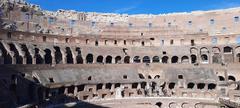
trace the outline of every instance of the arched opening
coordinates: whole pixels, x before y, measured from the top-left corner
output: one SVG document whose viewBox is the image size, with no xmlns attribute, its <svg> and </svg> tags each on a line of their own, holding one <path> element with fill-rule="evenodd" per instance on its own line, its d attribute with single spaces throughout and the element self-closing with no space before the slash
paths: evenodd
<svg viewBox="0 0 240 108">
<path fill-rule="evenodd" d="M 158 106 L 158 108 L 161 108 L 162 104 L 161 102 L 157 102 L 158 103 L 154 104 Z"/>
<path fill-rule="evenodd" d="M 77 65 L 78 64 L 83 64 L 83 59 L 81 55 L 77 55 L 76 58 Z"/>
<path fill-rule="evenodd" d="M 35 52 L 36 64 L 43 64 L 43 60 L 44 61 L 41 55 L 40 54 L 40 50 L 37 48 L 35 48 Z"/>
<path fill-rule="evenodd" d="M 136 89 L 138 85 L 138 83 L 133 83 L 132 85 L 132 89 Z"/>
<path fill-rule="evenodd" d="M 189 63 L 189 59 L 188 56 L 184 56 L 181 58 L 181 62 L 185 64 L 188 64 Z"/>
<path fill-rule="evenodd" d="M 236 78 L 235 77 L 230 75 L 229 77 L 228 75 L 228 80 L 231 81 L 236 81 Z"/>
<path fill-rule="evenodd" d="M 86 57 L 86 63 L 88 64 L 92 64 L 93 62 L 93 55 L 92 54 L 88 54 Z"/>
<path fill-rule="evenodd" d="M 112 56 L 107 56 L 106 58 L 106 62 L 107 64 L 111 64 L 112 62 Z"/>
<path fill-rule="evenodd" d="M 98 90 L 102 89 L 103 85 L 104 84 L 97 84 L 97 90 Z"/>
<path fill-rule="evenodd" d="M 55 60 L 56 64 L 58 64 L 62 63 L 62 54 L 60 48 L 57 46 L 54 47 L 55 51 Z"/>
<path fill-rule="evenodd" d="M 222 62 L 221 57 L 222 59 L 220 52 L 220 48 L 216 47 L 213 47 L 212 50 L 213 55 L 212 58 L 212 62 L 215 64 L 221 64 Z"/>
<path fill-rule="evenodd" d="M 141 88 L 144 89 L 145 89 L 146 85 L 146 82 L 141 82 Z"/>
<path fill-rule="evenodd" d="M 149 75 L 148 74 L 148 79 L 152 79 L 153 78 Z"/>
<path fill-rule="evenodd" d="M 11 51 L 14 52 L 14 56 L 16 60 L 16 64 L 23 64 L 23 57 L 21 56 L 20 55 L 17 49 L 14 44 L 10 43 L 9 46 Z"/>
<path fill-rule="evenodd" d="M 227 46 L 225 47 L 224 48 L 224 62 L 227 63 L 232 63 L 234 61 L 233 50 L 231 47 Z"/>
<path fill-rule="evenodd" d="M 117 56 L 116 58 L 115 56 L 115 62 L 116 64 L 120 64 L 121 62 L 121 56 Z"/>
<path fill-rule="evenodd" d="M 224 53 L 232 53 L 232 48 L 228 46 L 224 47 Z"/>
<path fill-rule="evenodd" d="M 70 48 L 71 47 L 66 47 L 66 51 L 67 55 L 66 56 L 67 60 L 67 64 L 73 64 L 73 57 L 72 52 Z"/>
<path fill-rule="evenodd" d="M 103 63 L 103 55 L 102 57 L 101 55 L 97 57 L 97 63 Z"/>
<path fill-rule="evenodd" d="M 140 73 L 138 74 L 140 79 L 145 79 L 143 75 L 143 74 Z"/>
<path fill-rule="evenodd" d="M 205 85 L 204 83 L 199 83 L 198 85 L 197 83 L 197 88 L 200 89 L 204 89 Z"/>
<path fill-rule="evenodd" d="M 124 63 L 129 64 L 130 62 L 130 56 L 125 56 L 124 61 Z"/>
<path fill-rule="evenodd" d="M 178 57 L 177 56 L 173 56 L 171 60 L 171 63 L 178 63 Z"/>
<path fill-rule="evenodd" d="M 107 83 L 105 88 L 110 90 L 112 86 L 112 84 L 111 83 Z"/>
<path fill-rule="evenodd" d="M 203 64 L 207 64 L 208 62 L 208 56 L 206 54 L 202 54 L 204 55 L 201 55 L 202 62 Z"/>
<path fill-rule="evenodd" d="M 77 53 L 76 60 L 77 64 L 83 64 L 83 60 L 81 52 L 81 49 L 80 48 L 76 48 Z"/>
<path fill-rule="evenodd" d="M 5 48 L 3 44 L 0 42 L 0 50 L 2 53 L 3 59 L 3 63 L 6 64 L 12 64 L 12 58 Z"/>
<path fill-rule="evenodd" d="M 159 63 L 160 61 L 159 57 L 158 56 L 154 56 L 152 62 L 155 63 Z"/>
<path fill-rule="evenodd" d="M 189 89 L 193 89 L 195 84 L 191 82 L 192 83 L 188 83 L 187 88 Z"/>
<path fill-rule="evenodd" d="M 25 45 L 21 45 L 22 49 L 25 53 L 26 60 L 26 64 L 32 64 L 32 57 L 29 51 L 28 50 L 27 46 Z"/>
<path fill-rule="evenodd" d="M 216 88 L 216 84 L 211 83 L 209 84 L 208 85 L 208 89 L 211 90 Z"/>
<path fill-rule="evenodd" d="M 120 83 L 116 83 L 114 86 L 114 88 L 117 88 L 121 86 L 121 84 Z"/>
<path fill-rule="evenodd" d="M 162 63 L 167 64 L 168 62 L 168 58 L 169 57 L 165 56 L 163 57 L 162 58 Z"/>
<path fill-rule="evenodd" d="M 133 59 L 133 62 L 136 63 L 140 63 L 141 61 L 141 60 L 139 56 L 135 56 Z"/>
<path fill-rule="evenodd" d="M 144 56 L 143 59 L 143 63 L 150 63 L 150 57 L 148 56 Z"/>
<path fill-rule="evenodd" d="M 157 75 L 153 78 L 155 79 L 159 79 L 160 77 L 160 75 Z"/>
<path fill-rule="evenodd" d="M 174 89 L 175 85 L 176 84 L 172 82 L 170 83 L 169 84 L 169 89 Z"/>
<path fill-rule="evenodd" d="M 239 63 L 240 61 L 240 54 L 239 52 L 236 56 L 238 61 Z"/>
<path fill-rule="evenodd" d="M 51 50 L 47 49 L 43 50 L 45 51 L 45 57 L 44 55 L 45 63 L 46 64 L 51 64 L 52 62 Z"/>
<path fill-rule="evenodd" d="M 191 55 L 191 63 L 193 64 L 197 62 L 197 56 L 195 55 Z"/>
<path fill-rule="evenodd" d="M 225 81 L 225 78 L 222 76 L 218 76 L 220 82 L 221 81 Z"/>
<path fill-rule="evenodd" d="M 12 58 L 10 54 L 8 54 L 4 56 L 4 64 L 12 64 Z"/>
<path fill-rule="evenodd" d="M 68 87 L 68 93 L 70 94 L 74 94 L 74 88 L 76 88 L 72 85 L 73 86 Z"/>
</svg>

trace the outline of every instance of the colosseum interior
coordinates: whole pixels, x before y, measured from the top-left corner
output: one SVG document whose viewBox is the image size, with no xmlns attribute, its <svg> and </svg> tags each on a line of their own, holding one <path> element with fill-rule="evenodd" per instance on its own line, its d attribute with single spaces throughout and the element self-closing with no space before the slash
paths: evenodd
<svg viewBox="0 0 240 108">
<path fill-rule="evenodd" d="M 43 10 L 38 5 L 34 5 L 22 0 L 0 0 L 0 100 L 0 108 L 13 108 L 17 107 L 24 108 L 95 108 L 183 108 L 240 108 L 240 73 L 240 66 L 240 30 L 240 8 L 233 8 L 220 10 L 204 11 L 195 11 L 187 13 L 177 13 L 153 15 L 143 14 L 132 15 L 108 13 L 80 12 L 69 10 L 59 10 L 55 12 Z"/>
</svg>

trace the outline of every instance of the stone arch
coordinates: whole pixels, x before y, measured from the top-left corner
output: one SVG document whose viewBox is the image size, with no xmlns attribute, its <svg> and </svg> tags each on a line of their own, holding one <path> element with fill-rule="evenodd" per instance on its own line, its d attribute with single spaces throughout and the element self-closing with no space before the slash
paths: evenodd
<svg viewBox="0 0 240 108">
<path fill-rule="evenodd" d="M 145 89 L 145 88 L 147 84 L 146 82 L 141 82 L 141 88 L 144 89 Z"/>
<path fill-rule="evenodd" d="M 150 63 L 151 61 L 149 56 L 144 56 L 143 59 L 143 63 Z"/>
<path fill-rule="evenodd" d="M 83 64 L 83 60 L 81 50 L 78 46 L 76 49 L 77 53 L 76 60 L 77 64 Z"/>
<path fill-rule="evenodd" d="M 209 84 L 208 85 L 208 89 L 211 90 L 216 88 L 216 84 L 212 83 L 211 83 Z"/>
<path fill-rule="evenodd" d="M 190 53 L 193 54 L 198 54 L 198 49 L 194 47 L 193 47 L 191 48 L 190 49 Z"/>
<path fill-rule="evenodd" d="M 204 105 L 200 103 L 196 103 L 194 106 L 194 108 L 204 108 Z"/>
<path fill-rule="evenodd" d="M 14 59 L 16 60 L 16 64 L 23 64 L 23 58 L 20 54 L 20 53 L 17 49 L 15 45 L 11 43 L 7 44 L 9 45 L 11 51 L 14 52 Z"/>
<path fill-rule="evenodd" d="M 190 104 L 185 102 L 181 105 L 181 108 L 191 108 Z"/>
<path fill-rule="evenodd" d="M 63 58 L 62 55 L 63 57 L 60 47 L 56 46 L 54 46 L 55 52 L 55 60 L 56 64 L 64 63 L 62 61 Z"/>
<path fill-rule="evenodd" d="M 44 51 L 45 53 L 44 58 L 45 64 L 52 64 L 52 59 L 51 50 L 49 49 L 45 49 Z"/>
<path fill-rule="evenodd" d="M 140 79 L 145 79 L 144 75 L 140 73 L 138 74 Z"/>
<path fill-rule="evenodd" d="M 228 77 L 229 82 L 230 81 L 236 81 L 236 78 L 234 76 L 230 75 Z"/>
<path fill-rule="evenodd" d="M 225 78 L 222 76 L 218 76 L 220 82 L 221 81 L 225 81 Z"/>
<path fill-rule="evenodd" d="M 191 83 L 188 83 L 187 88 L 189 89 L 193 89 L 195 85 L 193 82 L 189 82 Z"/>
<path fill-rule="evenodd" d="M 104 59 L 102 55 L 100 55 L 97 57 L 97 61 L 95 62 L 99 63 L 103 63 L 103 59 Z"/>
<path fill-rule="evenodd" d="M 121 63 L 121 56 L 116 56 L 115 59 L 115 63 L 117 64 Z"/>
<path fill-rule="evenodd" d="M 169 60 L 168 56 L 163 56 L 162 59 L 162 63 L 167 64 L 168 62 L 168 58 Z"/>
<path fill-rule="evenodd" d="M 204 89 L 205 85 L 204 83 L 198 83 L 197 86 L 198 89 Z"/>
<path fill-rule="evenodd" d="M 188 56 L 184 56 L 181 58 L 181 62 L 187 64 L 189 63 L 189 57 Z"/>
<path fill-rule="evenodd" d="M 67 64 L 73 64 L 73 55 L 70 47 L 66 47 L 66 58 Z"/>
<path fill-rule="evenodd" d="M 217 64 L 221 64 L 222 62 L 222 60 L 220 52 L 222 52 L 219 50 L 221 49 L 217 47 L 213 47 L 212 50 L 213 55 L 212 58 L 212 62 Z"/>
<path fill-rule="evenodd" d="M 125 56 L 124 59 L 124 63 L 129 64 L 130 62 L 130 56 Z"/>
<path fill-rule="evenodd" d="M 157 108 L 161 108 L 162 104 L 162 102 L 157 102 L 155 105 L 159 107 Z"/>
<path fill-rule="evenodd" d="M 97 84 L 97 88 L 95 89 L 99 90 L 103 89 L 103 84 L 101 83 L 99 84 Z"/>
<path fill-rule="evenodd" d="M 141 61 L 141 60 L 139 56 L 135 56 L 133 59 L 133 62 L 136 63 L 140 63 Z"/>
<path fill-rule="evenodd" d="M 173 56 L 171 59 L 171 63 L 178 63 L 178 57 L 177 56 Z"/>
<path fill-rule="evenodd" d="M 107 64 L 111 64 L 112 62 L 112 56 L 108 55 L 105 60 L 106 65 Z"/>
<path fill-rule="evenodd" d="M 240 62 L 240 46 L 238 46 L 237 48 L 236 46 L 235 52 L 236 56 L 234 57 L 236 57 L 236 61 L 239 62 Z"/>
<path fill-rule="evenodd" d="M 209 58 L 208 56 L 209 54 L 209 50 L 205 47 L 204 47 L 200 49 L 201 61 L 201 63 L 206 64 L 210 63 L 209 62 Z"/>
<path fill-rule="evenodd" d="M 112 87 L 112 83 L 107 83 L 105 88 L 110 90 Z"/>
<path fill-rule="evenodd" d="M 44 63 L 44 59 L 42 57 L 40 53 L 40 49 L 36 48 L 34 49 L 35 51 L 36 64 L 43 64 Z"/>
<path fill-rule="evenodd" d="M 29 51 L 26 45 L 22 44 L 21 47 L 22 49 L 25 53 L 26 60 L 26 64 L 33 64 L 33 60 L 32 56 Z"/>
<path fill-rule="evenodd" d="M 209 62 L 208 55 L 204 54 L 203 54 L 201 56 L 202 63 L 205 64 L 209 63 L 208 60 Z"/>
<path fill-rule="evenodd" d="M 169 102 L 169 108 L 177 108 L 177 104 L 175 102 L 171 102 L 170 104 Z"/>
<path fill-rule="evenodd" d="M 233 53 L 233 51 L 232 47 L 226 46 L 223 48 L 223 52 L 226 53 Z"/>
<path fill-rule="evenodd" d="M 200 54 L 209 54 L 209 50 L 205 47 L 202 47 L 200 50 Z"/>
<path fill-rule="evenodd" d="M 149 75 L 148 74 L 148 79 L 152 79 L 153 78 Z"/>
<path fill-rule="evenodd" d="M 92 64 L 93 62 L 93 54 L 89 53 L 86 57 L 86 63 L 88 64 Z"/>
<path fill-rule="evenodd" d="M 172 83 L 169 83 L 168 88 L 170 89 L 174 89 L 176 84 L 174 82 L 170 82 Z"/>
<path fill-rule="evenodd" d="M 2 42 L 0 42 L 0 49 L 2 53 L 3 59 L 3 63 L 6 64 L 12 64 L 12 57 L 5 47 L 4 46 Z"/>
<path fill-rule="evenodd" d="M 157 75 L 153 78 L 155 79 L 159 79 L 160 77 L 160 75 Z"/>
<path fill-rule="evenodd" d="M 158 56 L 154 56 L 152 59 L 152 62 L 155 63 L 159 63 L 160 62 L 160 58 Z"/>
<path fill-rule="evenodd" d="M 226 46 L 223 48 L 224 58 L 224 62 L 227 63 L 231 63 L 235 60 L 232 59 L 234 59 L 233 54 L 233 48 L 228 46 Z"/>
<path fill-rule="evenodd" d="M 191 62 L 192 64 L 197 63 L 197 56 L 193 54 L 191 56 Z"/>
</svg>

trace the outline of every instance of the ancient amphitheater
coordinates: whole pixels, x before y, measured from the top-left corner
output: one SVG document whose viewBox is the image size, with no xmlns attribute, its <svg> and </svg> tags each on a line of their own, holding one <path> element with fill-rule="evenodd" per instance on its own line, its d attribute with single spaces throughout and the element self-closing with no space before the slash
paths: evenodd
<svg viewBox="0 0 240 108">
<path fill-rule="evenodd" d="M 196 108 L 239 108 L 240 106 L 240 40 L 240 8 L 234 8 L 221 10 L 205 11 L 196 11 L 189 13 L 178 13 L 154 15 L 148 15 L 142 14 L 136 15 L 101 13 L 81 12 L 61 10 L 54 12 L 42 10 L 39 6 L 30 4 L 20 0 L 0 0 L 0 75 L 0 108 L 13 108 L 17 107 L 26 108 L 57 108 L 61 107 L 88 108 Z"/>
</svg>

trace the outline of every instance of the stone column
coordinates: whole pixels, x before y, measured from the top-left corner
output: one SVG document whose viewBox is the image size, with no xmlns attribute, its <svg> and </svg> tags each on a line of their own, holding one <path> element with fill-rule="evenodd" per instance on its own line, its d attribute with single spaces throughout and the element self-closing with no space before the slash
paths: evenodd
<svg viewBox="0 0 240 108">
<path fill-rule="evenodd" d="M 77 96 L 78 92 L 78 87 L 76 85 L 74 88 L 74 96 Z"/>
<path fill-rule="evenodd" d="M 68 95 L 68 88 L 66 87 L 64 91 L 65 96 L 67 93 Z"/>
</svg>

